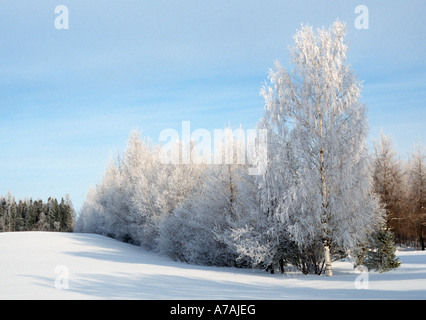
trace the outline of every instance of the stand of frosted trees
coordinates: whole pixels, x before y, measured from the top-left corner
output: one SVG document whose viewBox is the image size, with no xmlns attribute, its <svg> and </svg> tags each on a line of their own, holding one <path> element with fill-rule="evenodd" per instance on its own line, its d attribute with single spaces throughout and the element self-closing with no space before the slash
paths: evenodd
<svg viewBox="0 0 426 320">
<path fill-rule="evenodd" d="M 426 149 L 420 142 L 415 146 L 406 161 L 402 161 L 396 150 L 391 137 L 387 136 L 382 132 L 379 140 L 375 142 L 375 148 L 372 160 L 371 169 L 373 181 L 373 189 L 375 193 L 379 198 L 385 212 L 386 224 L 389 229 L 393 231 L 396 243 L 404 246 L 425 249 L 426 223 Z"/>
<path fill-rule="evenodd" d="M 75 212 L 71 201 L 68 195 L 59 201 L 55 198 L 50 197 L 46 203 L 40 199 L 34 200 L 30 198 L 16 201 L 13 195 L 10 193 L 6 196 L 0 197 L 0 232 L 27 231 L 50 231 L 69 232 L 73 231 L 75 220 Z"/>
<path fill-rule="evenodd" d="M 312 273 L 332 275 L 332 261 L 349 255 L 357 257 L 357 262 L 379 270 L 385 271 L 398 265 L 394 255 L 392 232 L 396 232 L 398 241 L 418 237 L 418 222 L 407 220 L 400 207 L 399 181 L 392 182 L 392 193 L 379 184 L 387 185 L 380 159 L 393 156 L 383 156 L 385 144 L 378 146 L 373 157 L 366 150 L 367 123 L 365 106 L 359 101 L 361 86 L 356 76 L 346 63 L 345 25 L 337 20 L 328 30 L 304 26 L 294 35 L 295 44 L 291 49 L 292 69 L 285 69 L 278 61 L 270 71 L 268 80 L 261 92 L 265 100 L 265 113 L 258 123 L 258 129 L 267 130 L 267 164 L 261 175 L 250 175 L 249 170 L 256 162 L 249 164 L 236 161 L 232 164 L 163 163 L 161 147 L 144 138 L 137 132 L 131 132 L 125 152 L 109 164 L 101 182 L 90 190 L 76 223 L 75 231 L 98 233 L 163 253 L 174 259 L 195 264 L 225 266 L 274 268 L 278 266 L 283 272 L 288 265 L 306 274 Z M 410 205 L 410 217 L 423 215 L 424 153 L 420 150 L 410 161 L 409 171 L 400 178 L 407 182 L 405 189 Z M 227 142 L 221 152 L 235 155 L 242 142 L 228 129 L 224 129 Z M 400 223 L 413 234 L 406 238 L 397 231 Z M 378 258 L 384 251 L 377 248 L 386 248 L 386 259 Z M 385 173 L 387 178 L 398 179 L 398 175 Z M 394 170 L 399 170 L 399 163 L 395 160 Z M 182 150 L 178 141 L 176 150 Z M 198 143 L 194 140 L 191 149 Z"/>
</svg>

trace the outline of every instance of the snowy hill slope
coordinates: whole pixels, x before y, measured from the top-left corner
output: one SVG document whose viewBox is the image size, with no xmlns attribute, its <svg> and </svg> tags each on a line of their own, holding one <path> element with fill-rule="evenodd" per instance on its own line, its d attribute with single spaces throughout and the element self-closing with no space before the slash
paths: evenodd
<svg viewBox="0 0 426 320">
<path fill-rule="evenodd" d="M 90 234 L 37 232 L 22 232 L 18 233 L 0 233 L 0 299 L 270 299 L 426 299 L 426 252 L 398 252 L 403 264 L 398 270 L 383 274 L 371 273 L 361 275 L 353 270 L 351 262 L 337 262 L 333 264 L 335 274 L 331 279 L 323 276 L 292 274 L 283 275 L 277 274 L 272 275 L 260 270 L 193 266 L 185 263 L 175 262 L 137 247 L 98 235 Z M 361 283 L 365 289 L 357 289 Z"/>
</svg>

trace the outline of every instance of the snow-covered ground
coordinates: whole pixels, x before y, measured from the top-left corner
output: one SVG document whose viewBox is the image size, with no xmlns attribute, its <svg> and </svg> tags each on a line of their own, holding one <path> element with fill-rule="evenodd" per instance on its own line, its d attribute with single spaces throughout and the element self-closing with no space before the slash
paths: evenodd
<svg viewBox="0 0 426 320">
<path fill-rule="evenodd" d="M 22 232 L 18 233 L 0 233 L 0 299 L 226 299 L 396 299 L 426 299 L 426 252 L 416 251 L 402 251 L 397 253 L 403 264 L 397 270 L 381 274 L 373 272 L 361 274 L 353 270 L 351 262 L 334 262 L 334 277 L 293 274 L 276 274 L 272 275 L 260 270 L 195 266 L 173 261 L 167 258 L 146 251 L 139 247 L 119 242 L 113 239 L 92 234 L 33 232 Z"/>
</svg>

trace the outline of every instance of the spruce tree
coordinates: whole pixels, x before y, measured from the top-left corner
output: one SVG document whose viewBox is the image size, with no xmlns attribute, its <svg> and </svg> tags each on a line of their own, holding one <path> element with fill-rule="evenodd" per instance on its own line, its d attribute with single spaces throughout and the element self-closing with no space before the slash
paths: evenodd
<svg viewBox="0 0 426 320">
<path fill-rule="evenodd" d="M 49 198 L 48 203 L 48 214 L 49 230 L 52 231 L 58 231 L 60 226 L 58 219 L 59 217 L 59 206 L 58 202 L 56 198 Z"/>
<path fill-rule="evenodd" d="M 373 237 L 370 247 L 366 251 L 366 253 L 363 264 L 370 270 L 375 270 L 381 273 L 386 272 L 399 267 L 401 263 L 395 254 L 394 235 L 391 230 L 382 225 L 376 232 Z"/>
<path fill-rule="evenodd" d="M 25 230 L 30 231 L 35 229 L 36 220 L 35 209 L 33 202 L 30 200 L 27 206 L 25 218 Z"/>
</svg>

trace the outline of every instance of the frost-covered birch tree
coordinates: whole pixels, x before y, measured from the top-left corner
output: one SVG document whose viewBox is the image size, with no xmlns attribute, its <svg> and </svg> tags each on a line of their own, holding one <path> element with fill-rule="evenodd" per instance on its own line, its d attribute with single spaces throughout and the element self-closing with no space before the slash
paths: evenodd
<svg viewBox="0 0 426 320">
<path fill-rule="evenodd" d="M 175 208 L 170 216 L 163 220 L 160 226 L 159 250 L 176 260 L 180 260 L 196 264 L 226 266 L 232 266 L 244 263 L 242 260 L 236 261 L 238 254 L 233 243 L 230 228 L 235 227 L 240 219 L 244 216 L 253 195 L 247 168 L 245 164 L 237 164 L 237 159 L 242 153 L 238 151 L 242 148 L 241 143 L 233 137 L 232 129 L 228 128 L 224 130 L 223 143 L 217 150 L 216 159 L 229 157 L 233 163 L 214 164 L 207 166 L 202 166 L 203 170 L 196 186 L 180 205 Z"/>
<path fill-rule="evenodd" d="M 160 223 L 171 215 L 174 209 L 180 205 L 194 190 L 200 183 L 199 179 L 203 168 L 192 164 L 163 164 L 160 160 L 160 148 L 141 136 L 139 131 L 131 131 L 124 153 L 109 163 L 100 184 L 90 190 L 75 227 L 78 232 L 94 232 L 113 237 L 122 241 L 138 244 L 150 249 L 155 249 L 157 245 Z"/>
<path fill-rule="evenodd" d="M 366 147 L 367 125 L 365 106 L 360 102 L 361 85 L 357 77 L 346 62 L 347 45 L 344 40 L 346 27 L 344 23 L 337 21 L 327 30 L 322 28 L 315 31 L 309 26 L 302 26 L 294 37 L 295 44 L 291 49 L 291 58 L 294 68 L 286 69 L 277 61 L 269 76 L 269 82 L 261 91 L 265 99 L 265 120 L 281 139 L 273 146 L 275 152 L 283 155 L 279 162 L 273 162 L 269 170 L 287 172 L 284 176 L 291 179 L 284 192 L 277 192 L 275 216 L 285 225 L 291 239 L 302 248 L 315 248 L 320 265 L 325 266 L 327 276 L 332 276 L 331 253 L 352 248 L 367 235 L 378 216 L 376 210 L 377 204 L 372 196 L 367 163 L 367 151 Z M 284 185 L 272 181 L 267 183 L 275 183 L 279 188 Z M 322 273 L 321 267 L 316 269 L 316 273 Z"/>
</svg>

